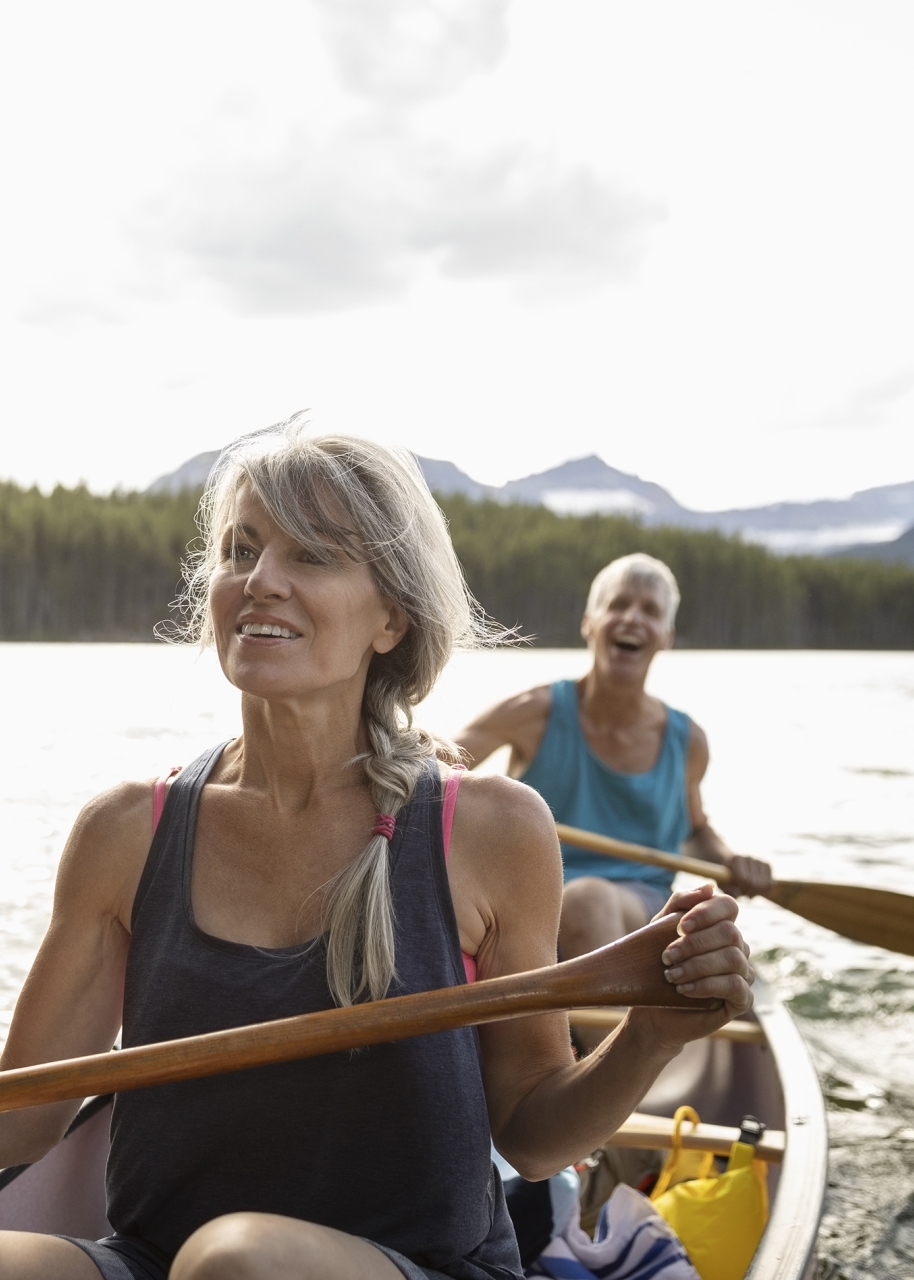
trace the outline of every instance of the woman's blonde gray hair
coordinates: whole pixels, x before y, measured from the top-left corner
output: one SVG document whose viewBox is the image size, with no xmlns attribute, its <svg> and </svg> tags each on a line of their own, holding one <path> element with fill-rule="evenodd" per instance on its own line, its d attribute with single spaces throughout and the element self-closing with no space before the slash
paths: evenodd
<svg viewBox="0 0 914 1280">
<path fill-rule="evenodd" d="M 320 561 L 330 564 L 344 556 L 367 565 L 382 596 L 399 606 L 410 623 L 404 638 L 389 652 L 372 656 L 363 697 L 362 718 L 370 749 L 358 758 L 378 813 L 395 814 L 409 801 L 423 772 L 438 758 L 456 763 L 458 749 L 411 723 L 413 708 L 426 697 L 455 649 L 488 646 L 499 637 L 468 590 L 442 515 L 411 453 L 351 436 L 310 433 L 302 413 L 287 421 L 240 438 L 223 451 L 209 477 L 198 514 L 203 546 L 185 564 L 185 587 L 178 603 L 183 617 L 182 638 L 212 644 L 213 628 L 208 599 L 209 581 L 220 559 L 223 530 L 232 525 L 239 488 L 248 486 L 279 526 Z M 329 988 L 339 1005 L 384 997 L 395 975 L 395 925 L 389 878 L 389 843 L 383 835 L 373 835 L 357 858 L 323 888 L 323 918 Z"/>
</svg>

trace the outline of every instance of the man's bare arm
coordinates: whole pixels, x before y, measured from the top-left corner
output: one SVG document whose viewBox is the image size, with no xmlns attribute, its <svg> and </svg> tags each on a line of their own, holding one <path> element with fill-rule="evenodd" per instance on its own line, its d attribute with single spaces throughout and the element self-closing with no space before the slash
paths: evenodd
<svg viewBox="0 0 914 1280">
<path fill-rule="evenodd" d="M 481 763 L 495 751 L 506 745 L 512 749 L 508 773 L 516 777 L 528 767 L 537 752 L 546 728 L 551 707 L 551 691 L 549 686 L 541 686 L 510 698 L 484 711 L 456 735 L 455 740 L 466 754 L 468 765 L 472 768 Z"/>
<path fill-rule="evenodd" d="M 731 872 L 733 878 L 725 888 L 734 895 L 765 895 L 770 889 L 772 881 L 771 865 L 762 860 L 735 853 L 709 823 L 703 808 L 700 787 L 709 763 L 709 750 L 706 736 L 701 728 L 692 721 L 687 770 L 688 795 L 692 832 L 683 849 L 687 855 L 726 866 Z"/>
</svg>

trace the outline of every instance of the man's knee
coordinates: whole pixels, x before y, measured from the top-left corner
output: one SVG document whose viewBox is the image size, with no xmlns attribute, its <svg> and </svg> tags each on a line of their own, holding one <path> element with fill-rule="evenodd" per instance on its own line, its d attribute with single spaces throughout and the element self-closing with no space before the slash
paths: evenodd
<svg viewBox="0 0 914 1280">
<path fill-rule="evenodd" d="M 577 877 L 565 885 L 563 892 L 562 911 L 563 919 L 575 924 L 596 923 L 618 913 L 621 905 L 620 896 L 615 886 L 609 881 L 593 876 Z"/>
<path fill-rule="evenodd" d="M 565 959 L 617 940 L 648 922 L 648 913 L 638 897 L 619 885 L 597 877 L 579 877 L 566 885 L 564 890 L 559 940 L 560 951 Z"/>
</svg>

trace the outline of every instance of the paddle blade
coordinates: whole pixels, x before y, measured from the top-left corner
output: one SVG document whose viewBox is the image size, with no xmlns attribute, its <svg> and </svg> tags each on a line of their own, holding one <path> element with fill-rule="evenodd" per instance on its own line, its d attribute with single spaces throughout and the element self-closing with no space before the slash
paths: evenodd
<svg viewBox="0 0 914 1280">
<path fill-rule="evenodd" d="M 779 905 L 813 922 L 851 939 L 908 955 L 914 955 L 914 896 L 871 887 L 809 882 L 777 881 L 768 896 Z"/>
</svg>

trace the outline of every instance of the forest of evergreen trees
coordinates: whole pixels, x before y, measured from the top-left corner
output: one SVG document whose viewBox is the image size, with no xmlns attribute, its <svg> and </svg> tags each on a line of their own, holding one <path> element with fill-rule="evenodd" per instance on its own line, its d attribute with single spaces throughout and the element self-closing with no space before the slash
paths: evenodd
<svg viewBox="0 0 914 1280">
<path fill-rule="evenodd" d="M 906 649 L 914 647 L 914 569 L 866 560 L 774 556 L 763 548 L 717 532 L 644 527 L 632 520 L 611 516 L 559 516 L 542 507 L 511 505 L 449 497 L 442 500 L 457 551 L 471 587 L 489 612 L 502 624 L 518 626 L 543 646 L 580 645 L 579 623 L 590 582 L 601 567 L 618 556 L 641 550 L 666 561 L 677 577 L 683 598 L 676 624 L 678 645 L 703 648 L 849 648 Z"/>
<path fill-rule="evenodd" d="M 619 555 L 641 549 L 668 562 L 680 582 L 683 600 L 678 621 L 678 644 L 706 648 L 860 648 L 905 649 L 914 647 L 914 568 L 866 560 L 777 557 L 756 546 L 717 533 L 641 527 L 636 521 L 611 516 L 558 516 L 541 507 L 479 502 L 452 496 L 441 500 L 471 588 L 492 617 L 547 646 L 580 645 L 578 626 L 589 583 L 600 567 Z M 0 640 L 151 640 L 154 624 L 167 618 L 178 587 L 182 553 L 195 536 L 196 493 L 92 495 L 86 488 L 57 488 L 50 495 L 0 482 Z"/>
<path fill-rule="evenodd" d="M 98 496 L 83 488 L 57 488 L 49 495 L 0 481 L 0 640 L 152 640 L 152 626 L 169 615 L 168 607 L 176 593 L 183 550 L 196 534 L 194 519 L 199 495 L 190 492 L 152 495 L 133 493 Z"/>
</svg>

